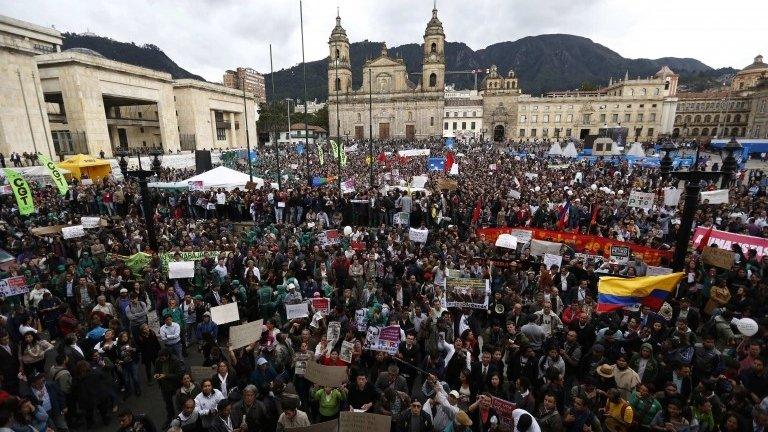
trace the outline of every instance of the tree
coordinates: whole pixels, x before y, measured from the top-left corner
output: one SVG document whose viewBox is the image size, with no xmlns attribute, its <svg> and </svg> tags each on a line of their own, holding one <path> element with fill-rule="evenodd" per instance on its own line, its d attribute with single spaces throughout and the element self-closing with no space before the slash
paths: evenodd
<svg viewBox="0 0 768 432">
<path fill-rule="evenodd" d="M 598 87 L 594 84 L 590 82 L 586 81 L 582 81 L 579 88 L 580 91 L 594 91 L 598 90 Z"/>
<path fill-rule="evenodd" d="M 314 120 L 311 124 L 322 127 L 326 130 L 329 130 L 329 121 L 328 108 L 327 104 L 322 108 L 314 113 Z"/>
</svg>

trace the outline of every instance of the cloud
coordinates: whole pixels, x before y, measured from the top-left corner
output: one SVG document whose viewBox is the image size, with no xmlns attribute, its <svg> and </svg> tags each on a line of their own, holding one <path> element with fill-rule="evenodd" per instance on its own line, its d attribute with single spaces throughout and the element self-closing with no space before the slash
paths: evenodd
<svg viewBox="0 0 768 432">
<path fill-rule="evenodd" d="M 493 43 L 546 33 L 568 33 L 587 37 L 627 57 L 655 58 L 669 56 L 696 58 L 713 67 L 731 66 L 740 68 L 748 64 L 759 51 L 768 54 L 768 30 L 761 21 L 768 13 L 768 2 L 761 0 L 741 0 L 731 7 L 714 9 L 702 5 L 710 0 L 539 0 L 488 0 L 473 2 L 454 0 L 440 0 L 437 7 L 449 41 L 463 41 L 476 50 Z M 211 81 L 220 81 L 224 70 L 239 66 L 250 66 L 262 72 L 269 72 L 269 43 L 273 46 L 274 69 L 278 70 L 301 63 L 301 41 L 298 0 L 165 0 L 161 1 L 133 0 L 129 2 L 113 0 L 27 0 L 0 3 L 0 14 L 47 26 L 54 25 L 61 31 L 82 32 L 86 30 L 121 41 L 156 44 L 182 67 Z M 351 40 L 386 41 L 390 47 L 406 43 L 420 43 L 433 3 L 427 0 L 337 0 L 304 0 L 304 52 L 308 61 L 327 57 L 327 42 L 339 4 L 343 24 Z"/>
</svg>

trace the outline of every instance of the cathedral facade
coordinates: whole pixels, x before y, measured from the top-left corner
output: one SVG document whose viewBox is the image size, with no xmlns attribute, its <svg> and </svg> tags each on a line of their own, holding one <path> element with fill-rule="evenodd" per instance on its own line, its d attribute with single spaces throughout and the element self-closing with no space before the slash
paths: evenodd
<svg viewBox="0 0 768 432">
<path fill-rule="evenodd" d="M 442 24 L 437 15 L 437 10 L 433 9 L 431 18 L 427 25 L 423 38 L 423 60 L 421 78 L 418 83 L 411 82 L 403 59 L 390 57 L 384 44 L 378 57 L 366 61 L 363 66 L 362 86 L 356 89 L 352 87 L 352 76 L 349 40 L 338 16 L 329 40 L 328 87 L 329 136 L 362 140 L 368 139 L 371 133 L 373 139 L 403 139 L 414 140 L 443 137 L 443 111 L 445 104 L 445 36 Z"/>
</svg>

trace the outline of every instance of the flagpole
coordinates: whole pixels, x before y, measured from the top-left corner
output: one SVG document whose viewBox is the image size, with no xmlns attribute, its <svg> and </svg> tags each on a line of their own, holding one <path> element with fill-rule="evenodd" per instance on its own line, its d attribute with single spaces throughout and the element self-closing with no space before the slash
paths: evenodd
<svg viewBox="0 0 768 432">
<path fill-rule="evenodd" d="M 373 189 L 374 187 L 374 169 L 373 148 L 372 125 L 372 72 L 369 66 L 369 149 L 370 171 L 370 188 Z"/>
<path fill-rule="evenodd" d="M 303 16 L 303 11 L 302 0 L 300 0 L 300 18 L 301 36 L 302 54 L 303 76 L 304 98 L 304 113 L 305 135 L 305 156 L 307 175 L 307 182 L 310 187 L 312 182 L 310 172 L 310 166 L 308 138 L 307 109 L 307 92 L 306 69 L 306 64 L 304 50 Z"/>
<path fill-rule="evenodd" d="M 278 190 L 282 189 L 281 188 L 281 171 L 279 141 L 279 137 L 278 126 L 277 122 L 273 122 L 274 124 L 274 146 L 276 158 L 277 180 L 278 186 Z M 275 85 L 274 80 L 274 76 L 272 54 L 271 42 L 269 46 L 270 52 L 270 74 L 271 78 L 272 92 L 273 102 L 276 102 Z M 289 130 L 288 137 L 290 143 L 290 127 Z M 290 124 L 290 115 L 287 122 Z M 250 153 L 249 158 L 250 160 Z"/>
</svg>

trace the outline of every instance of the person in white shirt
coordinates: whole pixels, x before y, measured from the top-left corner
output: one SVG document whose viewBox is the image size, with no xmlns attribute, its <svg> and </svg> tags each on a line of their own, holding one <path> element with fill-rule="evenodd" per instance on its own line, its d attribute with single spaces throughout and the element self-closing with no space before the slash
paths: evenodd
<svg viewBox="0 0 768 432">
<path fill-rule="evenodd" d="M 541 432 L 540 426 L 537 421 L 530 413 L 525 410 L 521 409 L 516 409 L 512 411 L 512 416 L 514 420 L 515 428 L 515 432 Z"/>
<path fill-rule="evenodd" d="M 159 333 L 160 339 L 166 347 L 175 352 L 178 359 L 182 359 L 181 332 L 180 326 L 173 321 L 171 314 L 168 313 L 164 315 L 164 325 L 160 326 Z"/>
<path fill-rule="evenodd" d="M 219 277 L 221 280 L 225 279 L 228 273 L 228 270 L 226 266 L 225 267 L 224 259 L 220 259 L 219 258 L 218 263 L 214 268 L 214 272 L 218 273 Z"/>
<path fill-rule="evenodd" d="M 118 316 L 115 307 L 110 303 L 106 302 L 106 297 L 102 295 L 97 297 L 97 303 L 92 310 L 92 312 L 100 312 L 106 315 L 110 316 L 114 318 Z"/>
<path fill-rule="evenodd" d="M 194 398 L 196 410 L 202 417 L 202 427 L 208 430 L 217 412 L 217 408 L 218 402 L 224 399 L 223 394 L 218 390 L 213 388 L 212 379 L 204 379 L 201 383 L 201 392 Z"/>
</svg>

